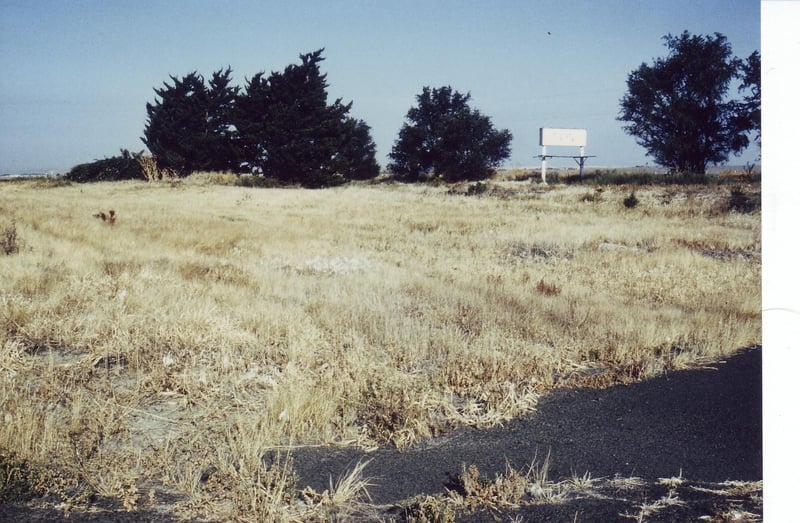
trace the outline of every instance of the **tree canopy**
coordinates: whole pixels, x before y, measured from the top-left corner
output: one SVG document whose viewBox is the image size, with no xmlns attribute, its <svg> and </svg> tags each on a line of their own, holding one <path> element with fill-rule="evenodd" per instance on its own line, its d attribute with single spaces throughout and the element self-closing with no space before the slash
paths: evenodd
<svg viewBox="0 0 800 523">
<path fill-rule="evenodd" d="M 244 92 L 239 98 L 235 121 L 245 154 L 245 163 L 252 169 L 288 183 L 300 183 L 311 186 L 329 185 L 339 178 L 373 177 L 378 174 L 378 166 L 374 156 L 374 144 L 369 136 L 369 128 L 364 122 L 355 120 L 347 116 L 353 103 L 344 104 L 340 98 L 328 105 L 326 75 L 320 72 L 319 64 L 324 60 L 321 49 L 301 56 L 301 64 L 288 65 L 282 73 L 274 72 L 265 80 L 263 73 L 257 74 L 248 81 Z"/>
<path fill-rule="evenodd" d="M 739 92 L 744 92 L 743 101 L 744 118 L 746 118 L 745 125 L 756 133 L 755 138 L 756 143 L 761 147 L 761 59 L 758 51 L 754 51 L 742 64 L 742 74 L 741 76 L 742 84 L 739 88 Z"/>
<path fill-rule="evenodd" d="M 392 161 L 388 167 L 400 180 L 415 182 L 437 174 L 448 181 L 469 180 L 480 180 L 490 177 L 497 166 L 510 156 L 511 133 L 507 130 L 496 130 L 488 117 L 469 107 L 470 93 L 462 94 L 448 86 L 432 89 L 425 85 L 421 94 L 417 95 L 417 106 L 410 108 L 406 116 L 407 121 L 403 126 L 389 156 Z"/>
<path fill-rule="evenodd" d="M 148 118 L 143 140 L 158 161 L 159 167 L 172 169 L 183 175 L 197 170 L 248 171 L 259 173 L 281 182 L 317 187 L 335 184 L 346 179 L 362 179 L 377 176 L 379 169 L 375 156 L 375 146 L 366 123 L 348 116 L 353 103 L 344 104 L 340 98 L 328 105 L 326 75 L 320 72 L 323 48 L 300 56 L 301 63 L 287 66 L 283 72 L 257 73 L 247 81 L 244 90 L 230 85 L 231 69 L 216 71 L 208 83 L 195 72 L 181 78 L 171 76 L 172 83 L 154 91 L 161 99 L 147 104 Z"/>
<path fill-rule="evenodd" d="M 669 52 L 668 57 L 655 59 L 652 65 L 642 64 L 628 75 L 627 82 L 628 91 L 620 101 L 621 109 L 618 119 L 626 123 L 622 128 L 638 142 L 657 163 L 679 172 L 704 173 L 708 165 L 726 161 L 731 153 L 740 154 L 749 144 L 748 132 L 756 130 L 756 104 L 760 107 L 760 87 L 753 91 L 750 106 L 728 98 L 730 82 L 742 74 L 742 62 L 734 56 L 726 37 L 716 32 L 713 36 L 691 35 L 685 30 L 680 36 L 666 35 L 664 40 Z M 760 67 L 760 59 L 755 53 L 750 67 Z M 759 80 L 751 74 L 748 86 L 757 86 Z"/>
<path fill-rule="evenodd" d="M 208 85 L 202 75 L 193 72 L 181 78 L 170 76 L 172 84 L 164 83 L 164 87 L 154 90 L 160 99 L 146 105 L 148 118 L 142 140 L 158 161 L 160 167 L 185 175 L 193 171 L 216 171 L 237 170 L 239 166 L 239 153 L 233 141 L 232 112 L 239 88 L 231 85 L 231 68 L 213 73 Z"/>
</svg>

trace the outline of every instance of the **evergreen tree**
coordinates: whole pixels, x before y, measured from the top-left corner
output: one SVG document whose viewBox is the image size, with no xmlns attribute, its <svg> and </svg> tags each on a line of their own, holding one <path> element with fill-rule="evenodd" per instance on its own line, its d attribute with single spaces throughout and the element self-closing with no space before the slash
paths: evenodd
<svg viewBox="0 0 800 523">
<path fill-rule="evenodd" d="M 286 183 L 296 183 L 311 187 L 320 187 L 340 183 L 345 178 L 363 177 L 372 172 L 377 173 L 374 151 L 374 144 L 369 136 L 369 127 L 347 116 L 353 103 L 343 104 L 341 98 L 328 105 L 326 75 L 321 73 L 319 65 L 324 59 L 321 50 L 301 55 L 301 64 L 288 65 L 283 72 L 273 72 L 266 80 L 263 73 L 258 73 L 248 81 L 244 92 L 237 100 L 235 124 L 245 163 L 253 170 Z"/>
<path fill-rule="evenodd" d="M 492 175 L 497 166 L 510 156 L 511 133 L 507 130 L 496 130 L 488 117 L 469 107 L 470 94 L 462 94 L 448 86 L 435 89 L 426 86 L 417 98 L 418 105 L 408 111 L 406 118 L 410 123 L 404 124 L 389 156 L 392 160 L 389 169 L 402 180 L 414 182 L 422 180 L 432 175 L 438 175 L 448 181 L 485 179 Z"/>
<path fill-rule="evenodd" d="M 321 50 L 299 56 L 302 63 L 290 65 L 282 72 L 274 72 L 268 77 L 262 72 L 247 80 L 244 92 L 231 84 L 231 68 L 214 72 L 207 86 L 203 77 L 194 72 L 181 78 L 171 76 L 172 83 L 155 90 L 158 97 L 154 103 L 147 103 L 148 119 L 142 140 L 157 159 L 160 168 L 172 169 L 183 176 L 197 170 L 219 171 L 248 169 L 285 183 L 317 187 L 340 183 L 347 179 L 362 179 L 377 176 L 379 168 L 375 158 L 375 146 L 366 123 L 348 116 L 352 103 L 344 104 L 340 98 L 328 105 L 326 76 L 320 72 L 319 65 L 323 60 Z"/>
<path fill-rule="evenodd" d="M 206 129 L 200 144 L 202 170 L 213 171 L 240 171 L 241 153 L 235 141 L 235 128 L 233 124 L 235 105 L 240 87 L 230 85 L 231 79 L 231 67 L 226 69 L 214 72 L 208 84 L 207 93 Z"/>
<path fill-rule="evenodd" d="M 231 68 L 213 73 L 210 86 L 206 87 L 203 77 L 194 72 L 180 78 L 171 75 L 172 85 L 165 82 L 163 88 L 154 90 L 160 99 L 146 105 L 148 118 L 142 140 L 156 158 L 160 168 L 172 169 L 181 175 L 187 175 L 193 171 L 206 170 L 238 170 L 239 155 L 232 141 L 232 112 L 238 89 L 230 86 Z"/>
<path fill-rule="evenodd" d="M 363 121 L 348 117 L 341 125 L 341 131 L 342 135 L 340 140 L 338 150 L 334 158 L 334 170 L 349 180 L 362 180 L 374 178 L 379 174 L 380 167 L 376 160 L 376 145 L 370 134 L 370 127 Z"/>
<path fill-rule="evenodd" d="M 243 165 L 253 172 L 264 172 L 267 160 L 267 131 L 270 126 L 268 116 L 269 94 L 269 83 L 264 77 L 264 72 L 260 72 L 247 81 L 243 93 L 237 97 L 234 113 L 234 122 L 236 130 L 236 141 L 238 145 Z"/>
</svg>

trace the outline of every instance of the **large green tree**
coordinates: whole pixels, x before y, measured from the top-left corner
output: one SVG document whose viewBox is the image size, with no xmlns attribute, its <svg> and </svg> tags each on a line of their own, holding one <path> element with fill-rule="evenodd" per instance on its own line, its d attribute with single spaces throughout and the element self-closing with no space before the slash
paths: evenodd
<svg viewBox="0 0 800 523">
<path fill-rule="evenodd" d="M 759 51 L 755 51 L 743 62 L 741 77 L 742 84 L 739 88 L 739 92 L 744 92 L 742 105 L 744 121 L 744 125 L 755 132 L 755 142 L 761 147 L 761 59 Z"/>
<path fill-rule="evenodd" d="M 732 54 L 731 46 L 726 37 L 718 33 L 711 36 L 692 35 L 685 31 L 680 36 L 666 35 L 664 40 L 669 52 L 665 58 L 655 59 L 652 65 L 642 64 L 628 75 L 627 82 L 628 91 L 620 101 L 621 109 L 618 120 L 625 122 L 623 129 L 637 141 L 657 163 L 678 172 L 704 173 L 708 164 L 718 164 L 726 161 L 731 153 L 740 154 L 749 144 L 748 133 L 753 130 L 753 118 L 749 116 L 742 102 L 728 98 L 730 83 L 742 73 L 742 62 Z"/>
<path fill-rule="evenodd" d="M 378 167 L 374 157 L 374 144 L 369 136 L 369 126 L 348 116 L 352 103 L 344 104 L 340 98 L 328 105 L 326 75 L 321 73 L 319 64 L 324 60 L 321 50 L 301 55 L 301 63 L 287 66 L 283 72 L 274 72 L 266 79 L 263 72 L 256 74 L 247 83 L 244 91 L 238 99 L 235 122 L 245 163 L 253 170 L 286 183 L 296 183 L 311 187 L 331 185 L 349 178 L 371 177 L 378 174 Z"/>
<path fill-rule="evenodd" d="M 496 130 L 488 117 L 469 107 L 470 93 L 462 94 L 448 86 L 432 89 L 425 85 L 421 94 L 417 95 L 417 106 L 411 108 L 406 115 L 407 122 L 403 126 L 389 156 L 392 161 L 388 167 L 399 179 L 412 182 L 427 179 L 434 175 L 449 181 L 466 180 L 480 180 L 490 177 L 499 164 L 510 156 L 511 133 L 507 130 Z"/>
<path fill-rule="evenodd" d="M 376 145 L 371 135 L 369 126 L 362 120 L 348 117 L 341 124 L 339 145 L 333 159 L 334 171 L 351 180 L 362 180 L 374 178 L 379 174 L 380 167 L 376 159 Z"/>
<path fill-rule="evenodd" d="M 158 99 L 146 105 L 148 117 L 142 140 L 157 160 L 159 167 L 173 170 L 182 175 L 201 170 L 214 171 L 239 170 L 240 153 L 233 141 L 232 113 L 239 88 L 231 85 L 231 68 L 213 73 L 207 86 L 204 77 L 194 72 L 181 78 L 170 76 L 172 83 L 164 83 L 164 87 L 155 89 Z"/>
</svg>

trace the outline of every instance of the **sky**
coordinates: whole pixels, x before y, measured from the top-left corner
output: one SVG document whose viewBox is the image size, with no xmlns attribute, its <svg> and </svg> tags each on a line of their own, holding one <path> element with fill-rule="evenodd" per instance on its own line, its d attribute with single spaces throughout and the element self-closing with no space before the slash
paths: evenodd
<svg viewBox="0 0 800 523">
<path fill-rule="evenodd" d="M 668 53 L 661 37 L 685 31 L 704 35 L 719 32 L 727 37 L 735 55 L 743 58 L 760 48 L 760 4 L 758 0 L 587 0 L 470 1 L 427 0 L 257 1 L 235 0 L 110 1 L 0 0 L 0 173 L 64 172 L 74 165 L 119 154 L 121 147 L 137 152 L 146 148 L 141 140 L 146 120 L 146 103 L 155 101 L 154 88 L 175 77 L 195 71 L 207 77 L 220 68 L 232 67 L 234 83 L 241 86 L 257 72 L 281 71 L 307 52 L 325 48 L 322 72 L 327 73 L 329 100 L 353 101 L 351 115 L 365 121 L 372 129 L 379 163 L 384 165 L 407 113 L 424 86 L 447 86 L 472 95 L 471 106 L 491 118 L 495 127 L 513 132 L 512 154 L 505 167 L 537 166 L 539 127 L 587 128 L 587 167 L 653 165 L 645 150 L 623 131 L 617 116 L 629 72 Z M 757 159 L 759 150 L 752 147 L 739 157 L 730 157 L 734 165 Z M 572 159 L 553 159 L 548 166 L 574 166 Z M 547 149 L 549 153 L 571 154 L 575 151 Z"/>
</svg>

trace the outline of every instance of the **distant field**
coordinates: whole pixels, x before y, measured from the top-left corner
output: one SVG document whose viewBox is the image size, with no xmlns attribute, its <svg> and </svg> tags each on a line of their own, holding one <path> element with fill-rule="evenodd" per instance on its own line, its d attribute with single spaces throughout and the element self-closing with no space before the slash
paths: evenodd
<svg viewBox="0 0 800 523">
<path fill-rule="evenodd" d="M 405 446 L 464 424 L 487 427 L 534 410 L 539 397 L 554 388 L 578 385 L 600 387 L 645 379 L 672 370 L 704 365 L 761 340 L 761 212 L 732 212 L 729 185 L 599 186 L 490 182 L 479 191 L 467 186 L 356 185 L 327 190 L 255 189 L 215 184 L 231 180 L 226 175 L 197 175 L 180 182 L 70 185 L 36 180 L 0 182 L 0 239 L 16 248 L 0 254 L 0 459 L 6 470 L 6 491 L 13 480 L 70 507 L 98 497 L 131 508 L 169 504 L 174 517 L 204 514 L 223 520 L 253 516 L 311 519 L 325 499 L 311 496 L 299 508 L 298 493 L 289 489 L 290 466 L 267 466 L 260 459 L 268 450 L 315 444 Z M 736 189 L 741 198 L 759 195 L 761 185 L 744 183 Z M 344 486 L 340 496 L 329 503 L 347 503 Z M 625 207 L 633 190 L 637 204 Z"/>
</svg>

